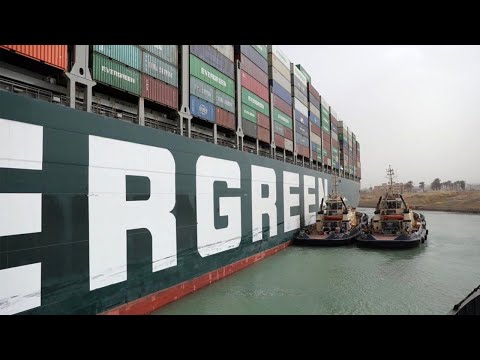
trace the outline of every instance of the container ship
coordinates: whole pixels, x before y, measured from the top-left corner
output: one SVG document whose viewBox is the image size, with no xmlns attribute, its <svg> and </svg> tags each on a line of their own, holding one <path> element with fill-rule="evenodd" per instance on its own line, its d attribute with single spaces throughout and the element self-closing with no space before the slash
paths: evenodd
<svg viewBox="0 0 480 360">
<path fill-rule="evenodd" d="M 360 146 L 352 132 L 316 88 L 308 72 L 299 64 L 293 64 L 277 45 L 0 45 L 0 314 L 145 314 L 234 272 L 286 247 L 303 226 L 313 218 L 335 175 L 341 178 L 340 190 L 352 206 L 358 206 L 361 175 Z"/>
</svg>

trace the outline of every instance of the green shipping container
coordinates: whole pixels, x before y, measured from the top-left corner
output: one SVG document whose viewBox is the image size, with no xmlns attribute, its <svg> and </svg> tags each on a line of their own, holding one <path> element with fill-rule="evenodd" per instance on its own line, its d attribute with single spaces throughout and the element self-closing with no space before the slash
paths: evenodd
<svg viewBox="0 0 480 360">
<path fill-rule="evenodd" d="M 178 87 L 178 75 L 177 68 L 173 66 L 153 55 L 147 52 L 143 52 L 143 59 L 142 72 L 146 74 L 162 81 L 173 86 Z"/>
<path fill-rule="evenodd" d="M 93 78 L 94 80 L 131 93 L 138 95 L 141 93 L 141 87 L 140 72 L 128 67 L 125 65 L 110 59 L 97 53 L 93 53 Z"/>
<path fill-rule="evenodd" d="M 257 123 L 257 115 L 256 111 L 244 104 L 242 104 L 242 118 L 243 118 L 250 121 L 254 123 Z"/>
<path fill-rule="evenodd" d="M 268 59 L 268 52 L 267 45 L 251 45 L 254 49 L 258 51 L 265 59 Z"/>
<path fill-rule="evenodd" d="M 274 121 L 276 121 L 281 124 L 291 129 L 292 129 L 292 118 L 288 116 L 279 110 L 275 108 L 273 110 L 273 115 Z"/>
<path fill-rule="evenodd" d="M 329 134 L 330 134 L 330 129 L 329 124 L 326 124 L 326 123 L 322 121 L 322 129 Z"/>
<path fill-rule="evenodd" d="M 141 70 L 141 49 L 134 45 L 93 45 L 93 51 L 104 55 L 123 64 L 125 64 L 137 70 Z"/>
<path fill-rule="evenodd" d="M 327 157 L 328 155 L 328 151 L 325 149 L 323 149 L 323 156 Z"/>
<path fill-rule="evenodd" d="M 246 104 L 256 110 L 267 116 L 269 116 L 269 104 L 262 99 L 245 88 L 242 87 L 242 103 Z"/>
<path fill-rule="evenodd" d="M 158 57 L 176 66 L 178 65 L 178 52 L 177 45 L 141 45 L 139 46 L 146 50 Z"/>
<path fill-rule="evenodd" d="M 224 109 L 230 112 L 235 113 L 235 99 L 219 90 L 215 90 L 215 105 Z"/>
<path fill-rule="evenodd" d="M 200 79 L 231 96 L 234 97 L 235 95 L 234 81 L 211 66 L 205 63 L 190 53 L 190 74 L 191 74 Z"/>
<path fill-rule="evenodd" d="M 310 76 L 302 66 L 301 64 L 297 64 L 296 66 L 304 75 L 307 79 L 308 82 L 311 83 L 311 78 Z"/>
<path fill-rule="evenodd" d="M 333 156 L 338 156 L 338 149 L 332 146 L 331 148 Z"/>
</svg>

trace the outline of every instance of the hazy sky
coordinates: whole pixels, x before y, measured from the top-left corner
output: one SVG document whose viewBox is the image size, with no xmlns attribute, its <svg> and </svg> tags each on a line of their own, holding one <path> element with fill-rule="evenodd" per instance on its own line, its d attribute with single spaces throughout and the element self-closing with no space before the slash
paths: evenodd
<svg viewBox="0 0 480 360">
<path fill-rule="evenodd" d="M 366 188 L 386 181 L 385 170 L 390 163 L 395 170 L 398 182 L 414 181 L 416 187 L 421 180 L 429 185 L 436 176 L 443 181 L 464 180 L 468 183 L 480 183 L 480 168 L 477 164 L 480 158 L 480 46 L 350 46 L 280 45 L 292 62 L 302 64 L 310 75 L 314 86 L 355 134 L 361 149 L 362 179 L 361 186 Z"/>
</svg>

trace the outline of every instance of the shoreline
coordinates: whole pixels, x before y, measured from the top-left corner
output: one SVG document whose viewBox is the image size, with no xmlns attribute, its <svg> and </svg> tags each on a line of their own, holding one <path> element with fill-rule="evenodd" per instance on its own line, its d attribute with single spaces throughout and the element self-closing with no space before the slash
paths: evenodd
<svg viewBox="0 0 480 360">
<path fill-rule="evenodd" d="M 417 211 L 425 210 L 426 211 L 430 211 L 449 212 L 453 213 L 466 214 L 479 215 L 480 213 L 480 209 L 454 209 L 439 207 L 434 208 L 427 206 L 417 205 L 419 206 L 414 206 L 412 210 Z M 359 203 L 358 207 L 371 208 L 375 209 L 376 203 L 372 205 L 373 204 L 359 202 Z"/>
</svg>

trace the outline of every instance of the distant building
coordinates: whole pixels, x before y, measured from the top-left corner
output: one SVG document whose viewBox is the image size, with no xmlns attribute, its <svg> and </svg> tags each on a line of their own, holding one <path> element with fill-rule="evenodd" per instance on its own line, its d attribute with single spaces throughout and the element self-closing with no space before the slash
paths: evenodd
<svg viewBox="0 0 480 360">
<path fill-rule="evenodd" d="M 373 192 L 382 192 L 386 191 L 388 184 L 386 183 L 381 184 L 383 185 L 378 185 L 373 187 Z M 401 183 L 395 183 L 393 186 L 394 191 L 396 192 L 403 193 L 403 192 L 405 188 L 405 184 Z"/>
</svg>

